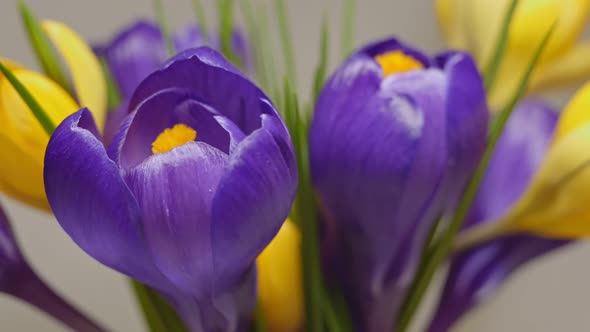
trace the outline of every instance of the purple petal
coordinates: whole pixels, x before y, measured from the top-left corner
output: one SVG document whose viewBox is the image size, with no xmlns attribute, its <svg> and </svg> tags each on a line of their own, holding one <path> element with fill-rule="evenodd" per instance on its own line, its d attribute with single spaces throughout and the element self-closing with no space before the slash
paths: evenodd
<svg viewBox="0 0 590 332">
<path fill-rule="evenodd" d="M 439 56 L 436 61 L 445 72 L 448 80 L 447 87 L 446 109 L 447 119 L 447 135 L 449 154 L 449 173 L 446 178 L 445 189 L 445 195 L 451 196 L 449 204 L 454 205 L 467 182 L 473 173 L 484 151 L 487 142 L 488 120 L 489 115 L 484 85 L 475 63 L 469 55 L 458 52 L 451 52 Z"/>
<path fill-rule="evenodd" d="M 549 145 L 557 119 L 557 114 L 541 103 L 528 101 L 520 104 L 515 111 L 504 130 L 466 223 L 466 228 L 493 220 L 507 211 L 526 188 L 532 176 L 542 161 Z M 453 259 L 438 309 L 431 324 L 429 331 L 436 332 L 446 331 L 469 310 L 489 297 L 513 272 L 526 263 L 537 257 L 561 246 L 568 242 L 525 236 L 510 236 L 487 243 L 459 255 Z"/>
<path fill-rule="evenodd" d="M 223 117 L 214 109 L 204 104 L 196 98 L 193 92 L 185 89 L 170 88 L 158 92 L 146 100 L 139 106 L 127 131 L 125 139 L 121 146 L 121 151 L 119 163 L 123 168 L 133 167 L 152 155 L 152 144 L 164 130 L 180 123 L 184 124 L 194 129 L 197 133 L 196 140 L 204 142 L 228 154 L 230 150 L 231 138 L 238 139 L 244 135 L 234 126 L 228 125 L 222 119 L 223 125 L 217 120 Z M 228 130 L 233 131 L 231 136 Z"/>
<path fill-rule="evenodd" d="M 297 176 L 292 149 L 290 159 L 284 159 L 284 152 L 272 133 L 264 129 L 258 129 L 239 144 L 228 163 L 228 169 L 221 181 L 213 202 L 212 242 L 215 268 L 217 275 L 217 288 L 223 288 L 236 282 L 236 277 L 241 277 L 251 266 L 256 258 L 276 234 L 287 217 L 296 193 Z M 276 118 L 265 114 L 265 120 L 272 121 Z"/>
<path fill-rule="evenodd" d="M 128 115 L 127 108 L 128 110 L 128 101 L 123 101 L 118 107 L 108 112 L 107 115 L 102 142 L 103 142 L 105 146 L 109 146 L 114 139 L 124 123 L 126 118 Z"/>
<path fill-rule="evenodd" d="M 27 273 L 30 270 L 23 257 L 16 242 L 10 223 L 1 206 L 0 207 L 0 291 L 5 292 L 11 292 L 18 283 L 22 276 L 23 272 Z"/>
<path fill-rule="evenodd" d="M 118 167 L 107 155 L 104 147 L 98 138 L 95 124 L 90 112 L 85 108 L 68 117 L 60 124 L 51 138 L 46 151 L 44 174 L 46 193 L 55 216 L 66 233 L 86 252 L 100 262 L 120 272 L 158 289 L 165 289 L 169 287 L 169 283 L 155 267 L 142 234 L 140 212 L 135 199 L 120 176 Z"/>
<path fill-rule="evenodd" d="M 134 109 L 141 103 L 155 93 L 166 88 L 178 88 L 187 89 L 194 93 L 196 98 L 209 105 L 234 122 L 245 134 L 249 134 L 261 126 L 260 100 L 268 100 L 264 93 L 245 77 L 220 54 L 211 49 L 203 47 L 182 52 L 168 62 L 162 69 L 151 74 L 138 88 L 131 99 L 129 109 Z"/>
<path fill-rule="evenodd" d="M 355 288 L 353 298 L 362 317 L 362 330 L 376 331 L 392 327 L 396 304 L 409 281 L 405 273 L 415 265 L 415 252 L 431 221 L 421 221 L 443 175 L 446 165 L 445 129 L 445 112 L 444 108 L 445 76 L 438 70 L 415 71 L 391 76 L 381 82 L 381 70 L 372 58 L 361 55 L 350 58 L 332 77 L 320 95 L 310 132 L 310 159 L 313 179 L 327 217 L 336 223 L 343 248 L 342 259 L 350 285 Z M 390 312 L 377 312 L 377 306 L 386 302 L 390 304 Z"/>
<path fill-rule="evenodd" d="M 181 289 L 198 298 L 203 298 L 203 294 L 207 294 L 212 285 L 214 275 L 211 238 L 211 206 L 226 164 L 228 156 L 224 153 L 203 142 L 190 142 L 166 152 L 153 155 L 137 166 L 129 170 L 125 176 L 125 180 L 134 194 L 143 213 L 143 230 L 156 264 L 163 273 Z"/>
<path fill-rule="evenodd" d="M 129 98 L 141 81 L 151 73 L 159 68 L 166 58 L 166 51 L 163 38 L 159 28 L 154 23 L 147 21 L 138 21 L 118 34 L 108 46 L 103 49 L 104 56 L 114 78 L 117 83 L 121 93 L 125 98 Z"/>
</svg>

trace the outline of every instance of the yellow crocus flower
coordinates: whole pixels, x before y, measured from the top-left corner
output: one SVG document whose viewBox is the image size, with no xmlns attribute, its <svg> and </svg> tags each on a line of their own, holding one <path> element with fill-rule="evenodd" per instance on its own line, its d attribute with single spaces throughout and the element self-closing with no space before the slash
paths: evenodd
<svg viewBox="0 0 590 332">
<path fill-rule="evenodd" d="M 544 161 L 525 193 L 506 216 L 500 220 L 498 227 L 503 230 L 499 233 L 522 232 L 528 232 L 543 236 L 559 238 L 576 238 L 590 236 L 590 83 L 587 83 L 574 97 L 566 107 L 559 120 L 552 144 Z"/>
<path fill-rule="evenodd" d="M 259 301 L 268 330 L 274 332 L 292 332 L 300 330 L 302 326 L 304 314 L 301 259 L 300 254 L 301 236 L 297 227 L 288 219 L 283 225 L 275 238 L 257 259 L 258 277 L 258 291 Z"/>
<path fill-rule="evenodd" d="M 0 58 L 1 62 L 11 70 L 15 76 L 29 91 L 48 114 L 52 121 L 57 125 L 66 117 L 82 107 L 87 107 L 92 110 L 99 127 L 104 126 L 106 115 L 106 86 L 99 62 L 90 48 L 78 34 L 61 23 L 53 21 L 44 21 L 41 26 L 63 59 L 72 80 L 76 96 L 71 96 L 56 83 L 47 77 L 7 59 Z M 11 197 L 38 208 L 49 209 L 45 194 L 43 182 L 43 164 L 45 149 L 49 140 L 48 136 L 16 91 L 4 76 L 0 75 L 0 122 L 2 126 L 0 132 L 0 151 L 3 161 L 0 165 L 0 190 Z"/>
<path fill-rule="evenodd" d="M 497 81 L 491 92 L 490 101 L 495 110 L 503 106 L 514 91 L 535 50 L 553 23 L 557 22 L 556 28 L 532 77 L 531 91 L 579 82 L 590 76 L 590 42 L 579 41 L 590 13 L 590 0 L 521 0 L 515 12 L 512 24 L 510 28 L 504 61 L 499 70 Z M 492 57 L 505 15 L 512 0 L 435 0 L 436 10 L 443 33 L 449 45 L 454 48 L 470 51 L 476 59 L 481 69 L 488 65 Z"/>
</svg>

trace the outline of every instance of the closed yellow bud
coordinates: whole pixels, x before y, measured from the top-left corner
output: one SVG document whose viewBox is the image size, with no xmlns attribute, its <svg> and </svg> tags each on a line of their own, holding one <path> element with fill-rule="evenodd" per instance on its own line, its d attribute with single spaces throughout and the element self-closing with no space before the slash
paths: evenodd
<svg viewBox="0 0 590 332">
<path fill-rule="evenodd" d="M 54 124 L 58 124 L 69 115 L 76 111 L 82 106 L 90 108 L 101 130 L 106 119 L 106 85 L 98 60 L 88 45 L 73 31 L 61 23 L 48 21 L 42 24 L 45 31 L 64 60 L 74 86 L 76 96 L 71 96 L 55 82 L 43 75 L 27 69 L 7 59 L 0 60 L 28 90 L 45 111 Z M 5 157 L 0 165 L 0 191 L 27 204 L 44 209 L 49 209 L 43 183 L 43 163 L 45 150 L 49 140 L 48 136 L 16 91 L 4 76 L 0 75 L 0 123 L 2 127 L 0 134 L 0 154 Z"/>
<path fill-rule="evenodd" d="M 590 44 L 578 42 L 590 14 L 590 0 L 521 0 L 516 10 L 509 32 L 507 48 L 504 59 L 499 71 L 496 85 L 491 93 L 491 103 L 497 109 L 505 104 L 514 91 L 526 67 L 543 38 L 553 23 L 557 23 L 553 36 L 544 50 L 542 58 L 532 77 L 532 89 L 549 88 L 559 85 L 579 82 L 590 74 L 590 63 L 586 60 L 590 55 Z M 512 0 L 437 0 L 436 7 L 441 27 L 450 46 L 467 50 L 473 54 L 482 69 L 489 64 L 497 42 L 506 12 Z"/>
<path fill-rule="evenodd" d="M 299 230 L 291 221 L 287 220 L 275 238 L 257 259 L 258 277 L 258 296 L 268 330 L 274 332 L 289 332 L 298 331 L 302 327 L 304 315 L 303 300 L 301 256 L 300 258 L 301 236 Z"/>
</svg>

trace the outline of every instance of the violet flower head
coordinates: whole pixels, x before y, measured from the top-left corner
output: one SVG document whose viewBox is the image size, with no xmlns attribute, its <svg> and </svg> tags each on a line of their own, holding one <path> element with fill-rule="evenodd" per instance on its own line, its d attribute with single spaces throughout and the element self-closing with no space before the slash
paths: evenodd
<svg viewBox="0 0 590 332">
<path fill-rule="evenodd" d="M 142 80 L 159 68 L 167 60 L 168 56 L 163 35 L 157 24 L 146 20 L 140 20 L 125 28 L 112 39 L 108 44 L 95 47 L 95 51 L 98 55 L 103 57 L 115 80 L 124 99 L 130 98 L 132 94 Z M 191 48 L 210 46 L 218 50 L 219 37 L 213 36 L 209 39 L 203 33 L 199 27 L 193 24 L 173 34 L 172 38 L 177 52 L 181 52 Z M 235 51 L 246 65 L 250 59 L 248 45 L 240 31 L 235 30 L 233 41 Z"/>
<path fill-rule="evenodd" d="M 69 117 L 59 126 L 50 140 L 45 159 L 45 184 L 49 202 L 61 226 L 81 248 L 103 264 L 155 288 L 167 296 L 194 331 L 234 331 L 251 311 L 255 298 L 255 259 L 276 234 L 289 213 L 296 192 L 297 174 L 294 154 L 288 131 L 268 97 L 222 56 L 214 50 L 204 47 L 180 53 L 143 81 L 134 93 L 128 104 L 130 114 L 108 148 L 103 145 L 89 111 L 83 109 Z"/>
<path fill-rule="evenodd" d="M 429 230 L 436 219 L 459 194 L 477 164 L 485 146 L 487 129 L 487 108 L 483 83 L 472 58 L 464 53 L 452 52 L 431 58 L 393 38 L 367 46 L 353 54 L 330 78 L 319 97 L 310 131 L 310 161 L 313 180 L 327 225 L 327 238 L 335 239 L 335 267 L 345 279 L 341 280 L 351 303 L 358 329 L 364 331 L 390 331 L 400 303 L 414 275 L 419 252 Z"/>
<path fill-rule="evenodd" d="M 542 162 L 549 147 L 558 117 L 557 113 L 541 102 L 529 100 L 520 103 L 509 120 L 496 147 L 494 154 L 463 228 L 466 229 L 493 221 L 504 214 L 526 189 L 532 177 Z M 525 235 L 512 235 L 488 242 L 461 253 L 452 259 L 445 286 L 437 309 L 428 331 L 433 332 L 445 332 L 469 310 L 486 300 L 514 271 L 533 259 L 563 246 L 567 241 L 548 239 Z"/>
</svg>

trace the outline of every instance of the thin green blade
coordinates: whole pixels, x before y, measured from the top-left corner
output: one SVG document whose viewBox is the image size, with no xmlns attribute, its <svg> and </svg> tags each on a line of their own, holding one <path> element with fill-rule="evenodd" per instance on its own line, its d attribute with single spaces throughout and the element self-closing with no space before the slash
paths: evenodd
<svg viewBox="0 0 590 332">
<path fill-rule="evenodd" d="M 54 132 L 56 127 L 48 115 L 45 111 L 28 90 L 14 75 L 10 70 L 1 63 L 0 64 L 0 71 L 4 75 L 14 88 L 32 112 L 35 117 L 49 136 Z"/>
<path fill-rule="evenodd" d="M 356 0 L 345 0 L 344 8 L 343 13 L 343 21 L 341 39 L 342 55 L 345 59 L 352 52 L 354 44 L 355 21 L 356 7 Z"/>
<path fill-rule="evenodd" d="M 487 91 L 491 91 L 493 86 L 506 49 L 509 34 L 514 15 L 515 12 L 520 0 L 512 0 L 504 17 L 500 32 L 495 49 L 495 52 L 486 68 L 484 75 L 484 80 Z"/>
<path fill-rule="evenodd" d="M 314 83 L 313 100 L 315 103 L 323 86 L 325 82 L 327 73 L 329 45 L 329 31 L 327 18 L 324 15 L 324 19 L 322 21 L 321 35 L 320 46 L 320 61 L 315 71 Z"/>
<path fill-rule="evenodd" d="M 54 81 L 71 94 L 73 90 L 71 88 L 66 75 L 63 71 L 58 58 L 48 38 L 42 28 L 38 20 L 27 5 L 24 0 L 20 0 L 19 3 L 19 9 L 23 23 L 26 29 L 29 39 L 31 45 L 45 74 Z"/>
<path fill-rule="evenodd" d="M 235 11 L 234 0 L 217 0 L 217 8 L 219 24 L 219 29 L 221 41 L 221 52 L 233 63 L 239 67 L 242 67 L 242 60 L 235 53 L 233 47 L 232 38 L 234 26 L 234 21 Z"/>
<path fill-rule="evenodd" d="M 275 14 L 279 28 L 280 38 L 286 71 L 289 78 L 295 86 L 297 81 L 296 72 L 296 66 L 294 56 L 294 50 L 292 42 L 292 38 L 286 4 L 285 0 L 275 0 L 274 2 Z"/>
</svg>

